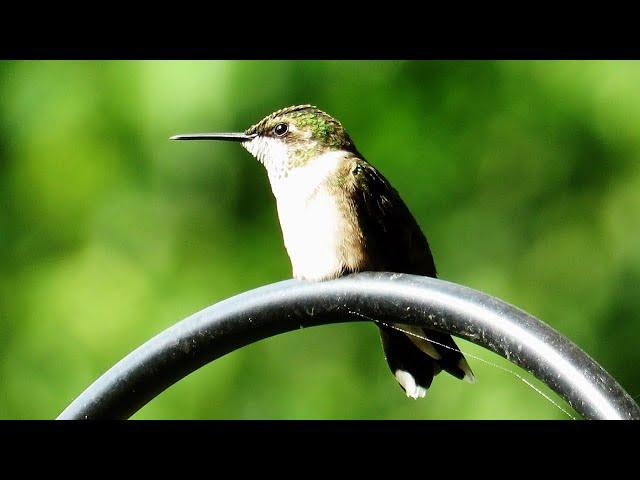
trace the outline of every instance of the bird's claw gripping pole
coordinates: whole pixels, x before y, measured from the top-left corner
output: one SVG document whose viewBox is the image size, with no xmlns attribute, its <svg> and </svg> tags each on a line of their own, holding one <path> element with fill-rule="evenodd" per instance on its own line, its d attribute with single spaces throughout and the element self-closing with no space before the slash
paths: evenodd
<svg viewBox="0 0 640 480">
<path fill-rule="evenodd" d="M 433 278 L 404 274 L 366 272 L 351 275 L 335 280 L 317 283 L 289 280 L 258 288 L 222 301 L 188 317 L 162 332 L 129 354 L 94 382 L 59 415 L 58 419 L 126 419 L 168 387 L 202 366 L 223 355 L 253 342 L 281 333 L 315 325 L 363 320 L 365 316 L 389 323 L 413 324 L 452 334 L 491 350 L 530 372 L 565 399 L 579 413 L 588 419 L 640 419 L 640 407 L 606 371 L 573 343 L 536 318 L 494 297 L 460 285 Z"/>
</svg>

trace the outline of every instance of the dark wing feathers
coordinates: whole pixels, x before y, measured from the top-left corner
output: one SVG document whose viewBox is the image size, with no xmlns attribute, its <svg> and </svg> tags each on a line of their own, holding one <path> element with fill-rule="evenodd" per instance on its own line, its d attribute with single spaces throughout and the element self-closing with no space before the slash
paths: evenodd
<svg viewBox="0 0 640 480">
<path fill-rule="evenodd" d="M 363 160 L 357 159 L 352 172 L 357 187 L 354 192 L 353 200 L 362 231 L 369 251 L 376 270 L 416 274 L 436 277 L 436 267 L 427 240 L 410 211 L 397 192 L 375 168 Z"/>
<path fill-rule="evenodd" d="M 370 259 L 369 270 L 385 271 L 414 274 L 435 277 L 437 273 L 434 261 L 427 239 L 403 200 L 382 174 L 364 160 L 356 158 L 351 170 L 355 187 L 352 198 Z M 424 336 L 430 340 L 442 358 L 437 361 L 428 357 L 414 345 L 406 335 L 388 327 L 381 327 L 381 334 L 383 345 L 389 366 L 394 373 L 397 368 L 410 371 L 419 385 L 428 388 L 434 375 L 443 369 L 460 379 L 464 378 L 467 370 L 472 377 L 470 369 L 450 335 L 423 329 Z"/>
</svg>

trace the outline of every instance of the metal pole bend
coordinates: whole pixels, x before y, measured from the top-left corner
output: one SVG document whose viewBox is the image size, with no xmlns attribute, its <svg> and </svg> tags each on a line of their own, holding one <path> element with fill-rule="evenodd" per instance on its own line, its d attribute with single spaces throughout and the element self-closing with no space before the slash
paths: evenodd
<svg viewBox="0 0 640 480">
<path fill-rule="evenodd" d="M 565 399 L 578 412 L 588 419 L 640 419 L 640 408 L 615 380 L 598 364 L 569 340 L 536 318 L 494 297 L 460 285 L 437 279 L 405 274 L 364 272 L 320 283 L 288 280 L 258 288 L 222 301 L 188 317 L 162 332 L 129 354 L 94 382 L 59 415 L 58 419 L 126 419 L 174 383 L 206 364 L 245 345 L 277 334 L 315 325 L 363 320 L 367 317 L 385 322 L 414 324 L 452 334 L 491 350 L 530 372 Z"/>
</svg>

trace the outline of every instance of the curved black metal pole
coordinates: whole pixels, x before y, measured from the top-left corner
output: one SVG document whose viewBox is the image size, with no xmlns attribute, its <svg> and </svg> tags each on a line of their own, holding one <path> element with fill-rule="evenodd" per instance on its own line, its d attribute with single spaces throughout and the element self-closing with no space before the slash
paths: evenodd
<svg viewBox="0 0 640 480">
<path fill-rule="evenodd" d="M 368 317 L 385 322 L 414 324 L 453 334 L 491 350 L 530 372 L 564 398 L 580 414 L 589 419 L 640 419 L 640 408 L 609 374 L 577 346 L 538 319 L 494 297 L 460 285 L 432 278 L 403 274 L 366 272 L 318 283 L 289 280 L 258 288 L 215 304 L 183 320 L 159 334 L 128 355 L 93 383 L 59 415 L 58 419 L 126 419 L 171 385 L 207 363 L 245 345 L 281 333 L 315 325 L 363 320 Z"/>
</svg>

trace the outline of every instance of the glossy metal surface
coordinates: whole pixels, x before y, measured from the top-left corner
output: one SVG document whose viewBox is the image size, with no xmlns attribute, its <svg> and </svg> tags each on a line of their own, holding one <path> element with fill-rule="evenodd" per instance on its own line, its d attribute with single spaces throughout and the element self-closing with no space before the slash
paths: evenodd
<svg viewBox="0 0 640 480">
<path fill-rule="evenodd" d="M 532 373 L 566 400 L 578 412 L 588 419 L 640 419 L 640 408 L 612 377 L 576 345 L 536 318 L 498 299 L 472 289 L 438 279 L 404 274 L 366 272 L 319 283 L 287 280 L 243 293 L 211 306 L 179 322 L 156 336 L 125 357 L 90 386 L 60 414 L 59 419 L 126 419 L 164 390 L 193 371 L 223 355 L 250 343 L 281 333 L 315 325 L 363 320 L 367 317 L 390 323 L 398 322 L 424 326 L 463 338 L 495 352 Z"/>
</svg>

